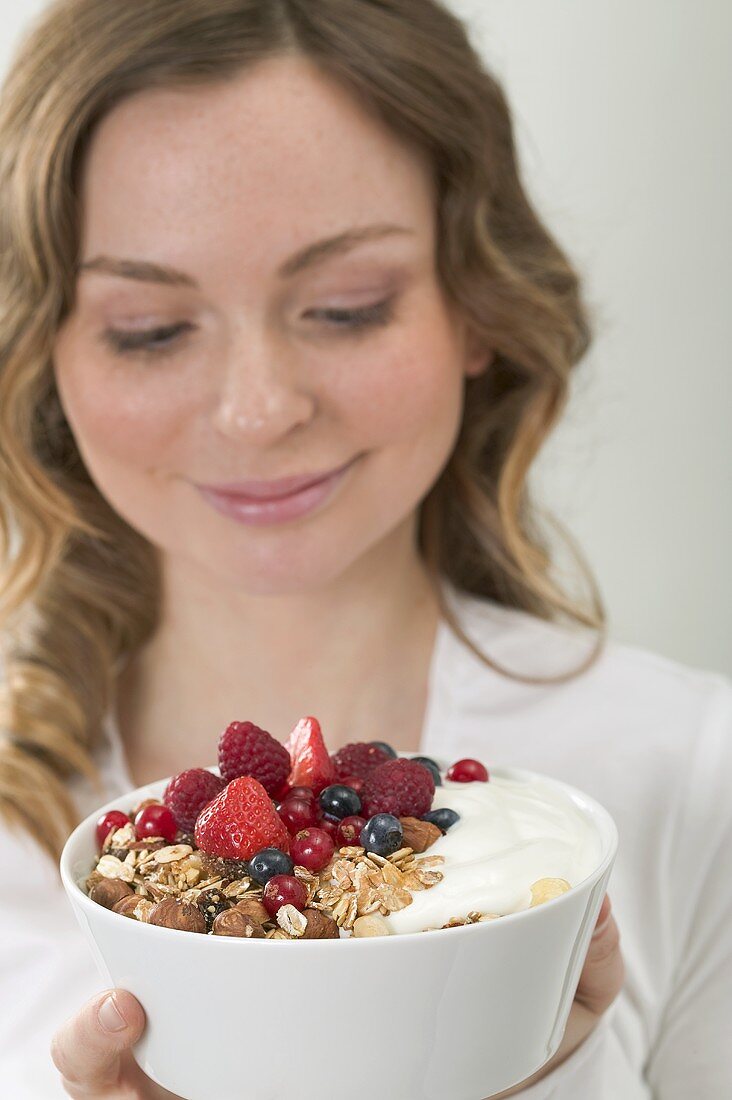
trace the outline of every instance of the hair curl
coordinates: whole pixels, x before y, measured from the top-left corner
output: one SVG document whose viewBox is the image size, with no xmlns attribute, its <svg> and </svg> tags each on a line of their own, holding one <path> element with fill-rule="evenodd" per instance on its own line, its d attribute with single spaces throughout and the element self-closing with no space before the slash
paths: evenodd
<svg viewBox="0 0 732 1100">
<path fill-rule="evenodd" d="M 79 236 L 78 177 L 94 124 L 125 97 L 146 88 L 223 82 L 265 57 L 306 56 L 350 91 L 397 135 L 428 154 L 437 181 L 438 270 L 444 293 L 496 355 L 489 370 L 466 381 L 463 422 L 453 455 L 420 507 L 419 542 L 445 617 L 461 639 L 491 668 L 526 682 L 548 681 L 502 668 L 468 639 L 445 601 L 438 581 L 445 576 L 459 589 L 547 619 L 563 618 L 595 629 L 598 641 L 589 659 L 557 681 L 576 675 L 596 658 L 604 641 L 604 611 L 596 586 L 582 562 L 592 592 L 588 608 L 574 601 L 558 585 L 527 486 L 529 468 L 567 401 L 570 373 L 587 349 L 591 335 L 576 273 L 531 206 L 520 179 L 509 108 L 498 82 L 487 72 L 463 22 L 433 0 L 55 0 L 30 27 L 3 83 L 0 106 L 0 621 L 5 681 L 0 687 L 0 806 L 5 819 L 27 830 L 54 859 L 78 817 L 67 783 L 73 775 L 83 775 L 105 797 L 94 755 L 121 666 L 154 632 L 159 612 L 160 577 L 156 550 L 113 511 L 89 477 L 61 408 L 53 376 L 51 352 L 56 331 L 73 304 Z"/>
</svg>

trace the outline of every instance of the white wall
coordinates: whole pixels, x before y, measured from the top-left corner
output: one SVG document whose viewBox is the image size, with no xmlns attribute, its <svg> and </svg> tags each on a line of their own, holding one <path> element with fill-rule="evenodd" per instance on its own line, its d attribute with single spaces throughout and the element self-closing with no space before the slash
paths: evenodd
<svg viewBox="0 0 732 1100">
<path fill-rule="evenodd" d="M 721 0 L 450 0 L 452 8 L 467 17 L 487 60 L 504 83 L 514 106 L 518 139 L 528 184 L 541 212 L 583 271 L 596 322 L 596 341 L 576 380 L 574 397 L 564 421 L 540 459 L 536 489 L 579 540 L 605 594 L 613 635 L 695 665 L 732 673 L 732 463 L 729 422 L 732 411 L 730 296 L 732 292 L 732 142 L 730 133 L 732 4 Z M 5 63 L 18 33 L 46 0 L 0 0 L 0 67 Z"/>
<path fill-rule="evenodd" d="M 474 38 L 512 100 L 527 183 L 540 211 L 583 272 L 595 318 L 596 343 L 580 369 L 566 418 L 541 457 L 535 487 L 581 543 L 606 597 L 613 636 L 696 665 L 732 673 L 732 308 L 732 128 L 731 3 L 721 0 L 452 0 L 452 8 L 470 19 Z"/>
</svg>

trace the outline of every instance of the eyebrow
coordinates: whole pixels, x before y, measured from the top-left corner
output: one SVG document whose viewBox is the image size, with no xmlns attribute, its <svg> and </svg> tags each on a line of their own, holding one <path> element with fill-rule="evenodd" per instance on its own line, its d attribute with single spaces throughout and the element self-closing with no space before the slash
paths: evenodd
<svg viewBox="0 0 732 1100">
<path fill-rule="evenodd" d="M 341 255 L 362 244 L 394 235 L 414 235 L 414 230 L 401 226 L 389 224 L 378 224 L 365 227 L 349 229 L 333 237 L 315 242 L 296 253 L 282 264 L 276 273 L 280 279 L 292 278 L 295 274 L 324 262 L 334 256 Z M 101 255 L 77 265 L 77 272 L 89 271 L 146 282 L 160 283 L 167 286 L 200 288 L 198 283 L 192 276 L 168 266 L 147 261 L 117 258 Z"/>
</svg>

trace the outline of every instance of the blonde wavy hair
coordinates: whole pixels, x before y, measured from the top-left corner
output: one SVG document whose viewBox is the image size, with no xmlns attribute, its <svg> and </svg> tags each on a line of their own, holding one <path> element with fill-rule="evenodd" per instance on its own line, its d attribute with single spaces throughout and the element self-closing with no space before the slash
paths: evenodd
<svg viewBox="0 0 732 1100">
<path fill-rule="evenodd" d="M 444 292 L 496 355 L 486 374 L 467 380 L 463 424 L 449 464 L 420 507 L 419 542 L 446 619 L 458 636 L 491 668 L 525 682 L 552 682 L 501 667 L 467 638 L 442 596 L 439 577 L 447 577 L 458 589 L 543 618 L 583 624 L 597 641 L 588 659 L 556 681 L 579 674 L 595 660 L 604 643 L 605 614 L 595 583 L 579 557 L 591 594 L 582 604 L 559 587 L 527 487 L 528 470 L 566 403 L 571 371 L 589 347 L 590 331 L 576 273 L 531 206 L 519 176 L 509 106 L 459 19 L 436 0 L 55 0 L 28 28 L 0 91 L 0 633 L 5 680 L 0 686 L 0 808 L 10 827 L 26 829 L 53 860 L 79 817 L 67 781 L 81 774 L 105 797 L 94 755 L 121 667 L 155 630 L 159 612 L 160 577 L 156 550 L 111 509 L 89 477 L 61 408 L 53 376 L 51 351 L 57 329 L 73 305 L 79 238 L 78 173 L 95 123 L 124 98 L 145 88 L 222 82 L 265 57 L 304 55 L 358 96 L 398 136 L 428 152 L 438 183 L 438 270 Z"/>
</svg>

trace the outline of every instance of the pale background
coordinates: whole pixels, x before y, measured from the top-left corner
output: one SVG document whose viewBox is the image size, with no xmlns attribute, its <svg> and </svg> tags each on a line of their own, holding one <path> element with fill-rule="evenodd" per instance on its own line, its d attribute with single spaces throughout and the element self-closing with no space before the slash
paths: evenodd
<svg viewBox="0 0 732 1100">
<path fill-rule="evenodd" d="M 732 140 L 730 136 L 732 4 L 724 0 L 451 0 L 451 7 L 470 21 L 473 36 L 512 101 L 525 176 L 537 207 L 584 275 L 595 322 L 595 342 L 579 373 L 566 417 L 540 459 L 535 480 L 536 492 L 571 529 L 596 574 L 608 608 L 612 635 L 691 665 L 732 673 L 732 460 L 732 324 Z M 0 0 L 0 73 L 27 21 L 45 6 L 45 0 Z"/>
</svg>

